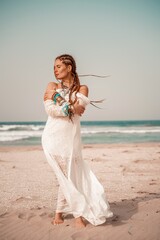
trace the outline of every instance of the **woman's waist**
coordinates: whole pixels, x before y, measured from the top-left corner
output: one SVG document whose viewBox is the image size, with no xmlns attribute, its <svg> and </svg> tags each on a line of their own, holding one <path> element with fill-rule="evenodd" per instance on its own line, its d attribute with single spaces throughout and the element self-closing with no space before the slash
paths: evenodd
<svg viewBox="0 0 160 240">
<path fill-rule="evenodd" d="M 67 117 L 64 118 L 60 117 L 53 118 L 49 116 L 45 125 L 45 130 L 47 127 L 47 129 L 49 128 L 55 131 L 72 131 L 73 129 L 77 129 L 77 128 L 80 124 L 79 117 L 74 117 L 72 120 L 72 121 Z"/>
</svg>

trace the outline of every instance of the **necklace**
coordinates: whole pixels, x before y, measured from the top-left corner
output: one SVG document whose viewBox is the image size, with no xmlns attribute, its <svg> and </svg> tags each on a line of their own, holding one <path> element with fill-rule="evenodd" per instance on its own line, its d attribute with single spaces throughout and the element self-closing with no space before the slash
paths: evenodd
<svg viewBox="0 0 160 240">
<path fill-rule="evenodd" d="M 62 89 L 64 93 L 65 96 L 70 90 L 72 86 L 72 85 L 69 87 L 67 87 L 67 86 L 63 84 L 63 80 L 61 83 Z"/>
</svg>

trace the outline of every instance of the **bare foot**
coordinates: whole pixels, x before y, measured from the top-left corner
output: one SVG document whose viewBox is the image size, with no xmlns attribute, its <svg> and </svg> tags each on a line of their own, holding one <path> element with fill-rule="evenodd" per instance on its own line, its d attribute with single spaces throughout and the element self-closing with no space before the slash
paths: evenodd
<svg viewBox="0 0 160 240">
<path fill-rule="evenodd" d="M 86 225 L 82 218 L 83 217 L 79 217 L 75 219 L 75 226 L 78 228 L 82 228 L 86 227 Z"/>
<path fill-rule="evenodd" d="M 56 213 L 55 216 L 54 220 L 52 222 L 53 225 L 58 225 L 63 223 L 64 221 L 64 219 L 62 217 L 62 213 Z"/>
</svg>

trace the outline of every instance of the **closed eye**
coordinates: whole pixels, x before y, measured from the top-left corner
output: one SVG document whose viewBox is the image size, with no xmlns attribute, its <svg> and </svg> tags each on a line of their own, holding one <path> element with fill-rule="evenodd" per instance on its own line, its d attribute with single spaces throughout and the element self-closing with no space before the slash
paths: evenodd
<svg viewBox="0 0 160 240">
<path fill-rule="evenodd" d="M 62 65 L 58 65 L 54 66 L 54 70 L 56 67 L 58 68 L 62 67 L 60 66 Z"/>
</svg>

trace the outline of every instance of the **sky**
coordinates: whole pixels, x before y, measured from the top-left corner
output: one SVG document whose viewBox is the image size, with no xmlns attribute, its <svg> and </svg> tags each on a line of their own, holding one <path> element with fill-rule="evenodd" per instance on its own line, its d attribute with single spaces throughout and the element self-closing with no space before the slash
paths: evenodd
<svg viewBox="0 0 160 240">
<path fill-rule="evenodd" d="M 22 0 L 0 0 L 0 92 L 0 121 L 46 121 L 47 117 L 44 109 L 43 100 L 43 94 L 49 81 L 56 81 L 53 72 L 53 67 L 55 56 L 65 53 L 71 54 L 76 60 L 78 74 L 88 74 L 111 75 L 105 79 L 94 77 L 80 78 L 81 84 L 86 84 L 89 88 L 89 98 L 92 100 L 107 99 L 101 104 L 102 110 L 97 109 L 90 105 L 87 108 L 81 120 L 152 120 L 160 119 L 160 0 L 154 0 L 66 0 L 30 0 L 26 1 Z"/>
</svg>

